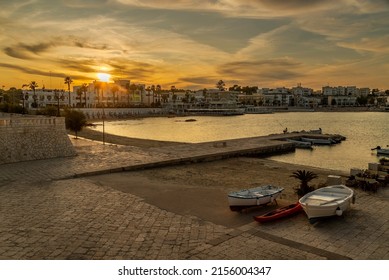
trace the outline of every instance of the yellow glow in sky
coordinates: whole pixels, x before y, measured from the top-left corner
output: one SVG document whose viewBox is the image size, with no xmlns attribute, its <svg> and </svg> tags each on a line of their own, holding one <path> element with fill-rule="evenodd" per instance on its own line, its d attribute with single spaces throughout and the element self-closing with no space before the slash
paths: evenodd
<svg viewBox="0 0 389 280">
<path fill-rule="evenodd" d="M 104 82 L 108 82 L 110 79 L 111 75 L 107 73 L 97 73 L 97 76 L 100 81 Z"/>
<path fill-rule="evenodd" d="M 41 0 L 0 1 L 0 86 L 18 88 L 35 80 L 40 87 L 67 89 L 64 78 L 71 77 L 74 86 L 98 80 L 107 82 L 124 79 L 136 84 L 161 85 L 163 89 L 169 89 L 173 84 L 176 88 L 191 89 L 214 88 L 219 80 L 223 80 L 227 88 L 233 85 L 267 87 L 292 87 L 298 84 L 320 90 L 324 86 L 351 86 L 377 88 L 384 90 L 389 88 L 389 0 L 362 0 L 312 1 L 301 0 L 285 1 L 257 0 L 180 0 L 176 1 L 100 0 L 73 0 L 63 1 Z"/>
</svg>

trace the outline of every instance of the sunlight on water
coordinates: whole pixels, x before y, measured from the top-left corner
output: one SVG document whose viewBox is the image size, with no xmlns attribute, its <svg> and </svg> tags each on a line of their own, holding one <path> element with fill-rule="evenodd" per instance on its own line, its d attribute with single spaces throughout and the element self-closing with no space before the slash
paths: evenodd
<svg viewBox="0 0 389 280">
<path fill-rule="evenodd" d="M 293 153 L 271 157 L 271 159 L 290 163 L 294 163 L 345 171 L 353 167 L 365 169 L 369 162 L 377 162 L 378 158 L 371 148 L 378 146 L 384 146 L 389 145 L 389 114 L 384 112 L 360 112 L 356 113 L 344 112 L 300 112 L 296 113 L 284 113 L 249 115 L 222 117 L 212 117 L 200 116 L 192 117 L 198 121 L 192 122 L 184 122 L 190 117 L 181 117 L 169 118 L 165 117 L 155 118 L 147 118 L 135 120 L 117 121 L 106 122 L 105 129 L 107 133 L 137 138 L 169 141 L 188 142 L 193 143 L 267 135 L 275 133 L 282 133 L 283 129 L 287 127 L 289 131 L 296 131 L 322 128 L 323 133 L 340 134 L 347 137 L 347 140 L 338 145 L 328 146 L 317 146 L 312 151 L 298 149 Z M 102 131 L 101 125 L 95 128 Z"/>
</svg>

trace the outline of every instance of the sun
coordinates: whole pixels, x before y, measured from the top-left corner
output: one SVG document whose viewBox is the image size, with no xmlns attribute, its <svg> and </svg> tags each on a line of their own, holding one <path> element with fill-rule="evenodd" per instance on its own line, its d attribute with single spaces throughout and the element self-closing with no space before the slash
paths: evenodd
<svg viewBox="0 0 389 280">
<path fill-rule="evenodd" d="M 107 73 L 104 73 L 101 72 L 97 73 L 97 76 L 100 81 L 104 82 L 108 82 L 110 79 L 111 75 Z"/>
</svg>

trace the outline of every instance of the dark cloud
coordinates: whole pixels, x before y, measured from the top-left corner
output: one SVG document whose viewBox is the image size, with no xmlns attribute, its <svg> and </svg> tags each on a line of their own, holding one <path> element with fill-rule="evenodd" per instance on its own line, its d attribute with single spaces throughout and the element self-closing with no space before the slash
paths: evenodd
<svg viewBox="0 0 389 280">
<path fill-rule="evenodd" d="M 4 63 L 0 63 L 0 67 L 8 69 L 17 70 L 23 73 L 35 75 L 37 75 L 49 77 L 55 77 L 62 78 L 70 75 L 63 73 L 59 72 L 45 71 L 35 69 L 27 67 L 10 64 Z M 72 75 L 73 80 L 74 79 L 88 79 L 90 78 L 82 75 Z"/>
<path fill-rule="evenodd" d="M 301 63 L 293 61 L 286 59 L 267 59 L 269 60 L 249 61 L 240 61 L 228 63 L 223 64 L 218 67 L 218 72 L 223 76 L 234 78 L 238 77 L 243 79 L 254 80 L 264 79 L 277 80 L 282 80 L 291 79 L 304 76 L 299 70 Z"/>
<path fill-rule="evenodd" d="M 65 69 L 72 70 L 74 70 L 86 73 L 95 73 L 97 69 L 93 66 L 97 66 L 97 62 L 94 60 L 82 59 L 78 60 L 72 59 L 60 59 L 53 61 L 57 64 Z"/>
<path fill-rule="evenodd" d="M 178 82 L 191 83 L 191 84 L 200 85 L 212 84 L 216 84 L 215 80 L 217 79 L 207 76 L 208 77 L 202 76 L 198 76 L 196 77 L 184 77 L 179 79 Z"/>
<path fill-rule="evenodd" d="M 326 5 L 330 2 L 339 2 L 339 0 L 333 1 L 335 0 L 325 0 L 327 1 L 319 0 L 289 0 L 285 1 L 275 0 L 249 0 L 248 2 L 255 4 L 261 4 L 267 7 L 270 7 L 274 9 L 301 9 L 312 8 L 320 6 Z"/>
<path fill-rule="evenodd" d="M 12 57 L 22 59 L 32 59 L 38 56 L 42 53 L 50 51 L 53 48 L 63 46 L 72 46 L 80 48 L 92 49 L 99 50 L 109 50 L 109 47 L 105 44 L 96 44 L 89 42 L 85 39 L 74 36 L 69 36 L 67 37 L 56 37 L 48 41 L 49 42 L 31 44 L 21 43 L 23 42 L 4 48 L 3 50 L 5 54 Z"/>
<path fill-rule="evenodd" d="M 30 55 L 33 54 L 38 55 L 41 53 L 46 51 L 55 46 L 55 43 L 50 42 L 46 43 L 30 44 L 19 43 L 16 45 L 10 47 L 6 47 L 3 49 L 5 53 L 9 56 L 16 58 L 25 59 L 29 59 L 34 58 Z"/>
<path fill-rule="evenodd" d="M 107 0 L 62 0 L 63 5 L 72 7 L 81 8 L 94 7 L 103 5 L 107 4 L 113 1 Z"/>
</svg>

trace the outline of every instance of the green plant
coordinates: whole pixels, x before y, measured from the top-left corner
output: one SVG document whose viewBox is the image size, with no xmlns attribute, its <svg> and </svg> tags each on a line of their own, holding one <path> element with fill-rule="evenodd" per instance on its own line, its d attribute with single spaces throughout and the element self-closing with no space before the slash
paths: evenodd
<svg viewBox="0 0 389 280">
<path fill-rule="evenodd" d="M 82 130 L 82 129 L 86 124 L 86 117 L 83 112 L 78 111 L 74 110 L 66 110 L 65 113 L 65 124 L 66 128 L 71 130 L 75 132 L 76 136 L 76 140 L 77 138 L 77 133 Z"/>
<path fill-rule="evenodd" d="M 318 175 L 313 172 L 304 170 L 298 170 L 294 172 L 289 176 L 300 180 L 300 185 L 296 188 L 295 189 L 296 194 L 300 197 L 314 190 L 315 188 L 311 186 L 309 186 L 309 182 L 316 178 L 318 178 Z"/>
</svg>

